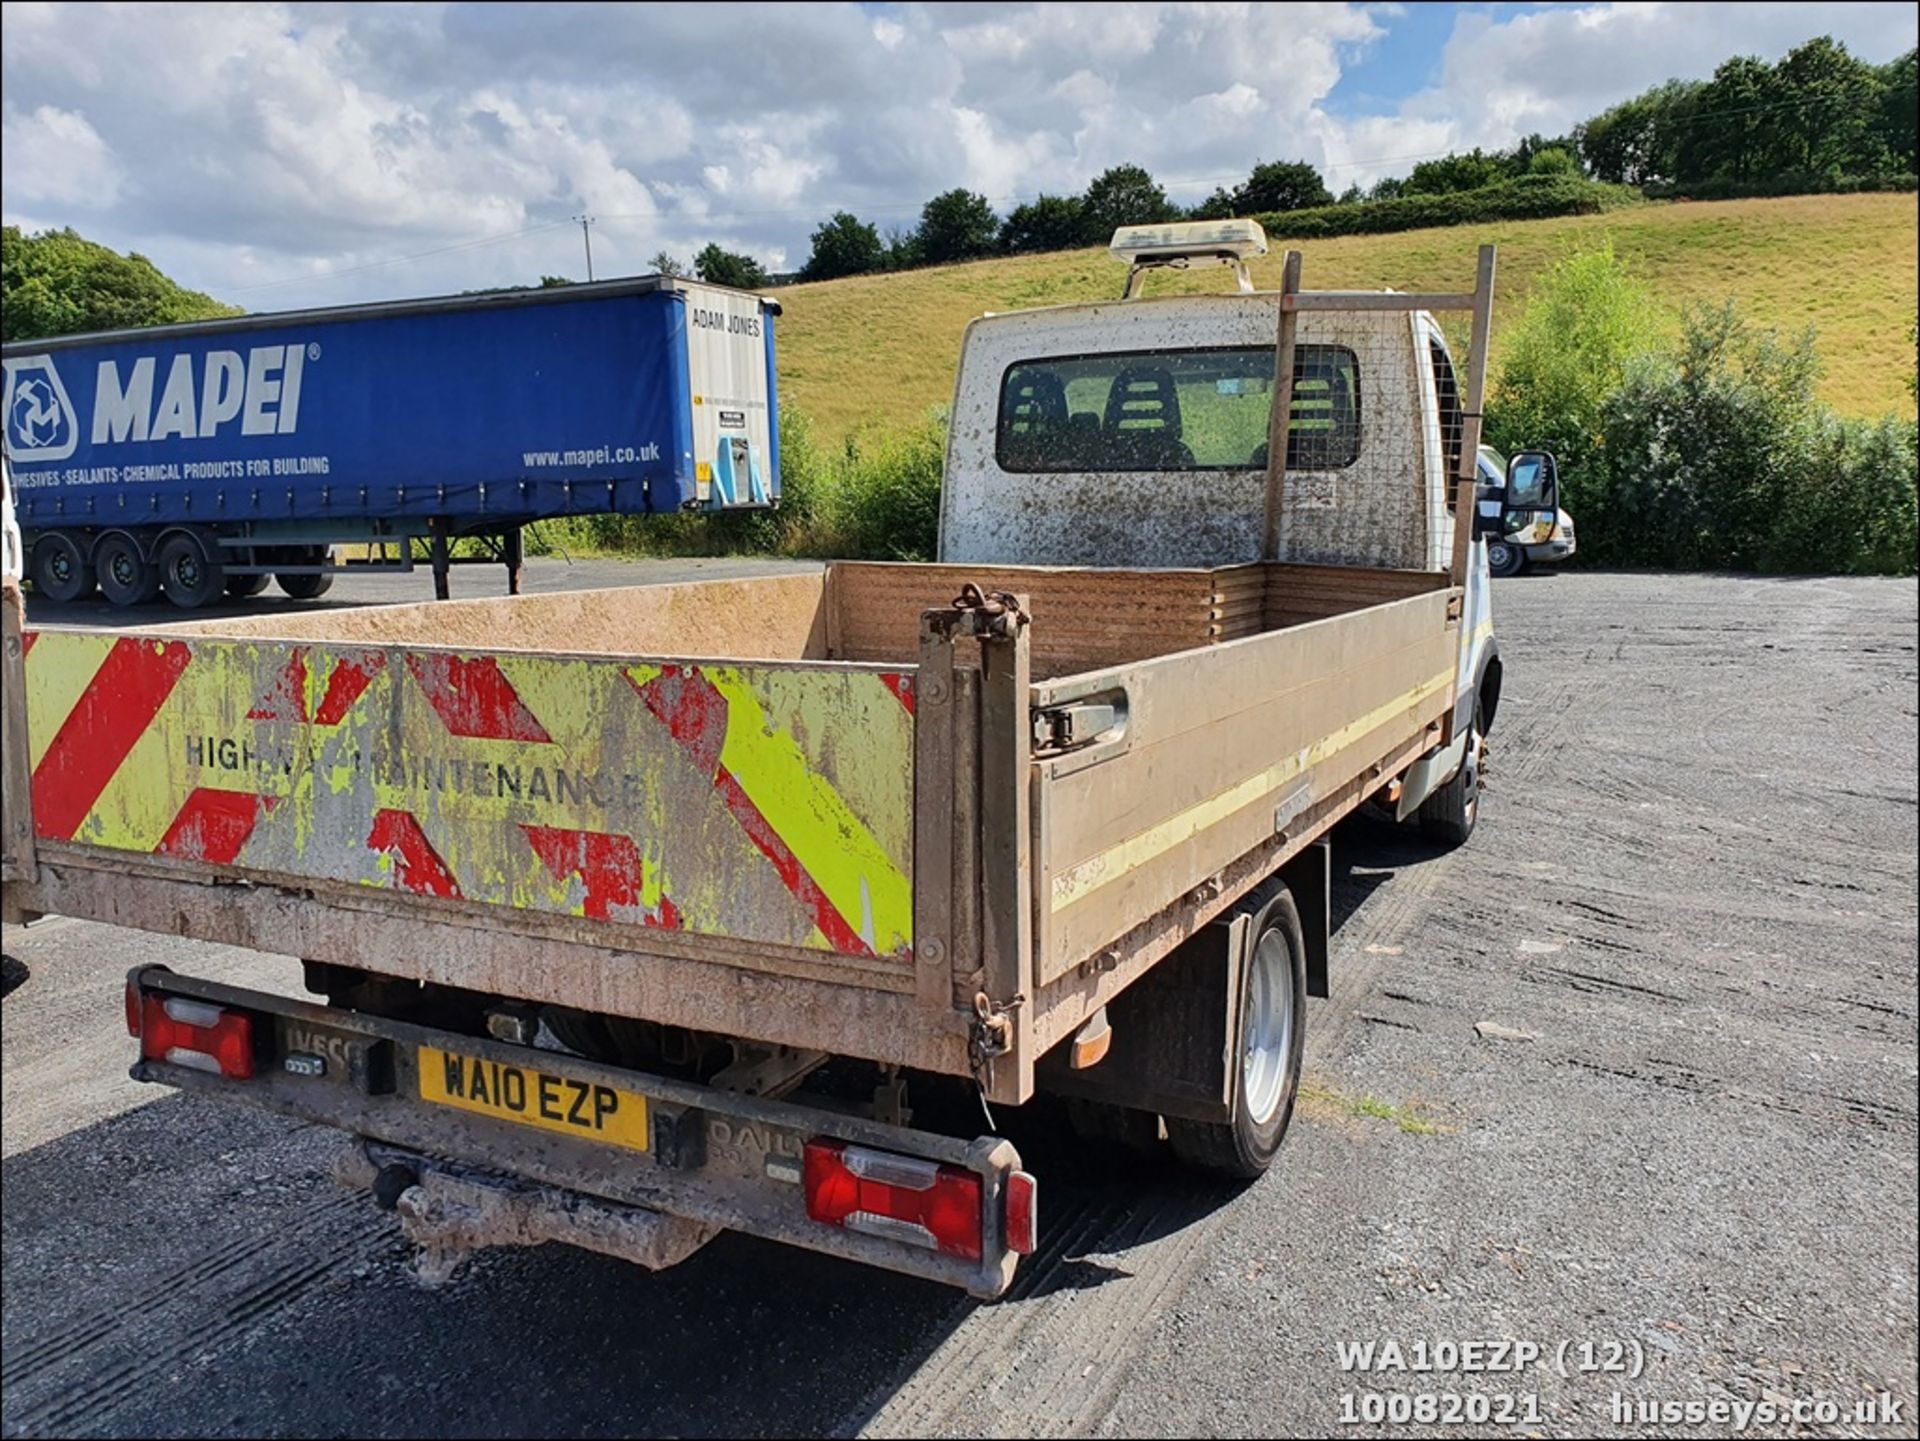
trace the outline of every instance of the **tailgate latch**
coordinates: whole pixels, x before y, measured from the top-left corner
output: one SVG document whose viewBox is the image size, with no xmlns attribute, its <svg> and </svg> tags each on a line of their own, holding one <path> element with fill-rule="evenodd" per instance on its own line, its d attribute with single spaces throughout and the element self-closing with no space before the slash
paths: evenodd
<svg viewBox="0 0 1920 1441">
<path fill-rule="evenodd" d="M 1113 692 L 1101 696 L 1035 709 L 1032 714 L 1032 740 L 1036 757 L 1060 754 L 1082 748 L 1100 740 L 1115 738 L 1124 729 L 1127 713 L 1124 692 Z"/>
</svg>

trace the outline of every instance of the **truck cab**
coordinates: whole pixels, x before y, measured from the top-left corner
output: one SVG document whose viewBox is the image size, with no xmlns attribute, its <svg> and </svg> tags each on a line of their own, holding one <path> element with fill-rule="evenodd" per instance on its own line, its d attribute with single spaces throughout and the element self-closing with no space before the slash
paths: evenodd
<svg viewBox="0 0 1920 1441">
<path fill-rule="evenodd" d="M 1265 236 L 1252 220 L 1122 228 L 1110 248 L 1130 269 L 1123 299 L 982 316 L 966 331 L 956 383 L 940 520 L 942 562 L 1136 569 L 1275 563 L 1432 573 L 1453 565 L 1466 388 L 1443 329 L 1433 315 L 1388 292 L 1321 293 L 1297 319 L 1284 469 L 1270 478 L 1270 434 L 1276 386 L 1276 295 L 1253 290 L 1245 261 L 1266 251 Z M 1464 550 L 1464 627 L 1451 746 L 1415 768 L 1392 799 L 1395 815 L 1405 820 L 1465 770 L 1477 795 L 1477 759 L 1498 703 L 1500 666 L 1489 601 L 1491 527 L 1483 522 Z M 1143 295 L 1146 272 L 1219 262 L 1236 269 L 1238 293 Z M 1278 509 L 1270 554 L 1261 545 L 1269 507 Z"/>
<path fill-rule="evenodd" d="M 1477 467 L 1483 494 L 1498 500 L 1501 519 L 1500 533 L 1487 538 L 1488 567 L 1492 576 L 1504 578 L 1520 574 L 1530 565 L 1557 563 L 1576 554 L 1574 519 L 1558 503 L 1557 488 L 1549 466 L 1538 463 L 1538 453 L 1515 457 L 1514 483 L 1509 483 L 1510 461 L 1489 445 L 1478 448 Z"/>
</svg>

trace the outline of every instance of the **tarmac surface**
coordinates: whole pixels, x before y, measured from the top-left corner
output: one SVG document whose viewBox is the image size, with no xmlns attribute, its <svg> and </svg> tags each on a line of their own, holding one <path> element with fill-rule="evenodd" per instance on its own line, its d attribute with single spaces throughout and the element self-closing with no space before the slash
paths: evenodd
<svg viewBox="0 0 1920 1441">
<path fill-rule="evenodd" d="M 1748 1435 L 1914 1435 L 1916 1399 L 1916 1089 L 1916 591 L 1912 582 L 1564 573 L 1500 582 L 1494 605 L 1507 670 L 1479 830 L 1465 848 L 1437 856 L 1412 834 L 1358 818 L 1336 833 L 1335 997 L 1311 1003 L 1303 1101 L 1275 1170 L 1237 1189 L 1078 1146 L 1037 1120 L 1020 1142 L 1039 1184 L 1043 1247 L 999 1304 L 734 1235 L 658 1276 L 565 1247 L 484 1255 L 438 1292 L 416 1284 L 391 1217 L 326 1178 L 333 1138 L 320 1129 L 131 1082 L 120 984 L 135 963 L 299 994 L 293 961 L 57 918 L 5 935 L 0 1431 L 7 1435 L 1284 1434 L 1729 1435 L 1735 1420 L 1647 1423 L 1641 1405 L 1838 1403 L 1844 1418 L 1750 1423 Z M 778 562 L 534 562 L 531 590 L 750 572 Z M 1450 1345 L 1506 1339 L 1541 1348 L 1522 1370 L 1485 1369 L 1525 1353 L 1473 1352 L 1474 1368 L 1361 1370 L 1342 1346 L 1395 1341 L 1405 1362 L 1459 1360 Z M 418 576 L 343 580 L 325 604 L 425 598 Z M 102 606 L 35 607 L 35 623 L 125 624 Z M 1891 1425 L 1852 1420 L 1854 1403 L 1888 1393 L 1902 1413 Z M 498 594 L 497 572 L 455 572 L 455 594 Z"/>
</svg>

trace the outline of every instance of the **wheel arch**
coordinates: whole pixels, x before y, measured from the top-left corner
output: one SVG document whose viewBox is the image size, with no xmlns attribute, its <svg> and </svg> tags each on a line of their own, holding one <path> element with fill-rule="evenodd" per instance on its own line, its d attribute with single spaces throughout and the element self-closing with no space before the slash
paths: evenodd
<svg viewBox="0 0 1920 1441">
<path fill-rule="evenodd" d="M 1480 698 L 1483 733 L 1490 733 L 1493 727 L 1502 689 L 1504 667 L 1500 655 L 1497 641 L 1489 637 L 1477 674 L 1474 689 Z"/>
</svg>

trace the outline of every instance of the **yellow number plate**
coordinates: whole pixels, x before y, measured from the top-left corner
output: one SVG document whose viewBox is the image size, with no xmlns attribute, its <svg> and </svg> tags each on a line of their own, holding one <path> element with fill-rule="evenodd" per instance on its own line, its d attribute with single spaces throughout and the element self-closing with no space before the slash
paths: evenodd
<svg viewBox="0 0 1920 1441">
<path fill-rule="evenodd" d="M 647 1100 L 642 1095 L 606 1085 L 576 1080 L 535 1069 L 421 1046 L 419 1050 L 419 1093 L 423 1100 L 538 1128 L 645 1152 L 649 1149 Z"/>
</svg>

